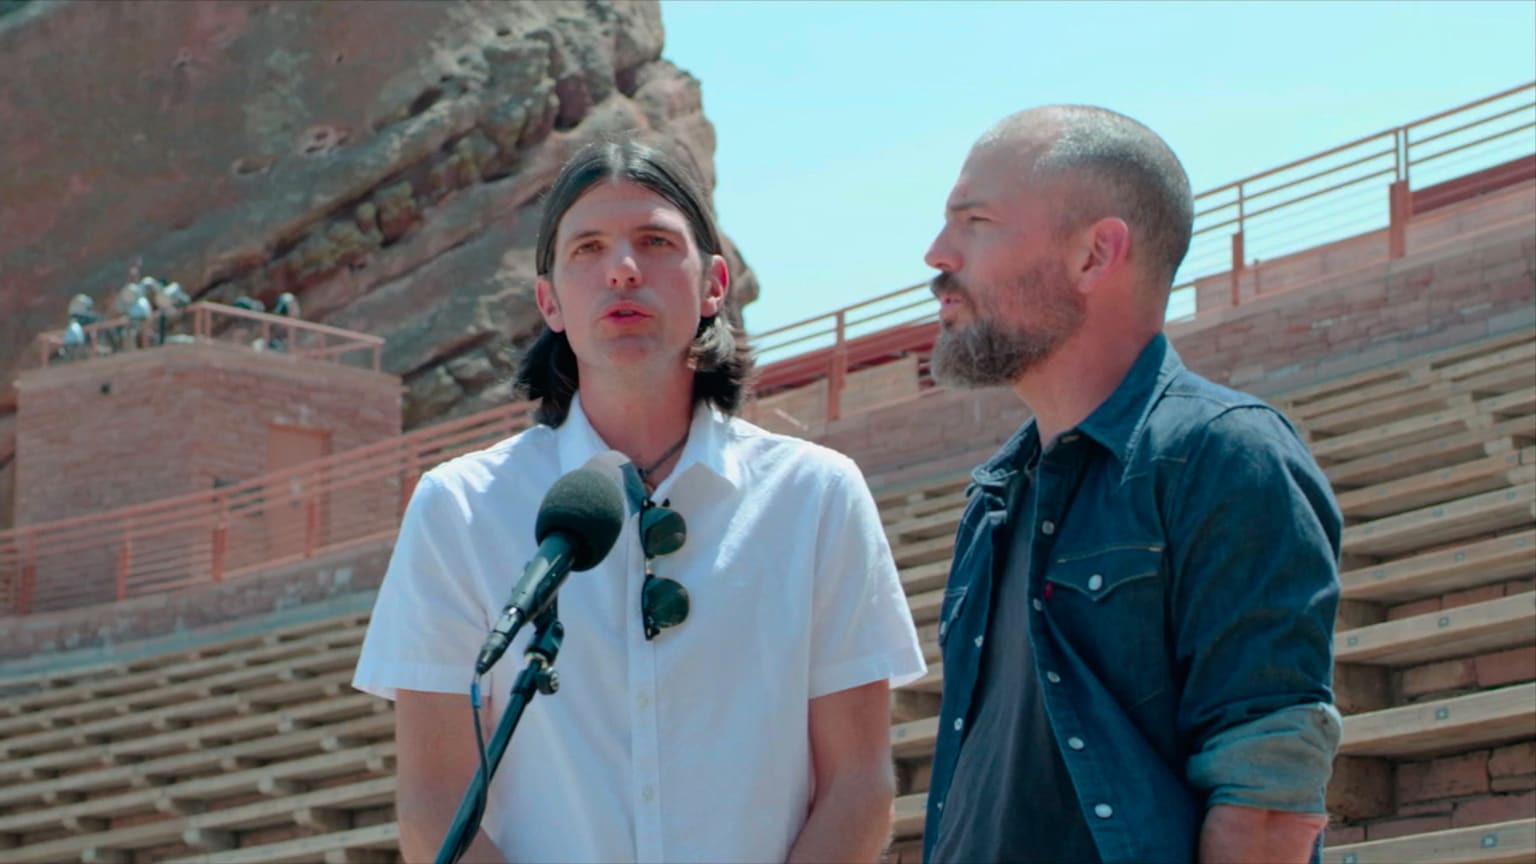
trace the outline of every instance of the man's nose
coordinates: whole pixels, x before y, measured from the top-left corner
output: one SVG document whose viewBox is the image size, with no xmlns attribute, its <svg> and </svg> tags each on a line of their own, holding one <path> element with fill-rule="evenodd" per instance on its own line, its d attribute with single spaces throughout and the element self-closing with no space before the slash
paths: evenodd
<svg viewBox="0 0 1536 864">
<path fill-rule="evenodd" d="M 925 263 L 931 268 L 945 272 L 956 272 L 960 267 L 960 258 L 949 241 L 947 228 L 941 230 L 932 242 L 924 257 Z"/>
<path fill-rule="evenodd" d="M 615 249 L 614 257 L 610 260 L 608 281 L 611 288 L 637 288 L 641 281 L 641 273 L 634 252 L 627 248 Z"/>
</svg>

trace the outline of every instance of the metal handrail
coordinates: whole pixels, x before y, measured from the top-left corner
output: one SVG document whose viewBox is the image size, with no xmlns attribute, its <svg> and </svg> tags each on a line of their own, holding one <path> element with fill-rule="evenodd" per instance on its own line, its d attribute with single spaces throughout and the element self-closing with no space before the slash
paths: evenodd
<svg viewBox="0 0 1536 864">
<path fill-rule="evenodd" d="M 528 424 L 529 405 L 519 402 L 217 489 L 95 514 L 0 531 L 0 603 L 9 602 L 13 611 L 28 612 L 32 600 L 62 581 L 78 580 L 78 597 L 107 593 L 120 598 L 144 591 L 203 584 L 391 536 L 417 476 L 438 462 L 483 446 L 488 435 L 508 435 Z M 1233 228 L 1232 280 L 1249 264 L 1242 252 L 1251 220 L 1283 212 L 1302 214 L 1333 193 L 1392 176 L 1394 229 L 1413 167 L 1536 128 L 1534 122 L 1426 153 L 1423 146 L 1536 109 L 1532 100 L 1413 140 L 1421 128 L 1518 94 L 1536 94 L 1536 83 L 1529 83 L 1226 184 L 1196 196 L 1198 219 L 1235 208 L 1236 216 L 1198 224 L 1195 235 L 1218 238 L 1220 229 Z M 865 362 L 849 346 L 866 344 L 871 352 L 890 342 L 856 341 L 920 324 L 931 328 L 935 316 L 925 281 L 763 332 L 753 338 L 761 354 L 828 338 L 832 344 L 763 367 L 759 388 L 811 382 L 776 380 L 775 369 L 800 375 L 824 361 L 825 368 L 815 375 L 828 379 L 828 418 L 835 419 L 851 363 Z M 213 340 L 213 315 L 261 324 L 265 340 L 273 326 L 351 340 L 352 350 L 371 349 L 377 370 L 382 339 L 322 325 L 204 302 L 187 307 L 194 315 L 194 339 Z M 1390 157 L 1394 164 L 1250 211 L 1251 202 Z M 1353 220 L 1306 235 L 1342 239 L 1389 226 Z M 1338 165 L 1317 165 L 1320 161 L 1390 136 L 1392 146 Z M 1314 166 L 1309 174 L 1255 190 L 1254 185 L 1302 166 Z M 317 359 L 345 353 L 339 345 L 296 349 L 295 354 Z M 91 325 L 90 336 L 130 325 L 122 319 Z M 62 330 L 39 337 L 48 363 L 48 345 L 62 345 Z M 387 500 L 373 511 L 351 509 L 358 504 Z M 1223 274 L 1217 270 L 1195 274 L 1202 282 Z M 1193 288 L 1196 278 L 1184 278 L 1174 290 Z M 111 570 L 110 584 L 102 578 L 103 561 Z M 1198 253 L 1202 261 L 1210 261 L 1208 245 Z M 881 321 L 884 329 L 857 331 Z"/>
<path fill-rule="evenodd" d="M 0 597 L 10 602 L 10 612 L 30 612 L 33 598 L 55 595 L 66 608 L 71 594 L 84 603 L 219 581 L 232 575 L 294 561 L 392 534 L 417 477 L 435 464 L 508 436 L 529 425 L 530 403 L 515 403 L 281 470 L 212 491 L 189 494 L 100 513 L 0 531 Z"/>
<path fill-rule="evenodd" d="M 1536 81 L 1511 88 L 1399 126 L 1370 134 L 1197 194 L 1195 238 L 1225 242 L 1227 234 L 1234 235 L 1232 259 L 1222 253 L 1223 264 L 1205 272 L 1181 273 L 1173 291 L 1187 291 L 1198 282 L 1230 271 L 1237 278 L 1230 261 L 1247 260 L 1241 253 L 1263 237 L 1247 237 L 1252 220 L 1315 204 L 1320 199 L 1361 185 L 1388 178 L 1405 184 L 1413 166 L 1505 138 L 1534 127 L 1536 123 L 1506 129 L 1442 151 L 1426 153 L 1421 146 L 1459 132 L 1487 126 L 1536 109 L 1536 102 L 1527 97 L 1514 107 L 1472 116 L 1477 109 L 1510 97 L 1536 94 Z M 845 331 L 852 326 L 854 313 L 905 296 L 913 298 L 901 310 L 915 309 L 926 305 L 918 294 L 927 292 L 926 281 L 828 312 L 782 325 L 755 335 L 754 343 L 762 354 L 780 352 L 787 348 L 836 336 L 840 322 Z M 759 385 L 769 389 L 791 383 L 779 380 L 775 369 L 803 369 L 804 363 L 792 356 L 763 365 Z M 1340 239 L 1386 226 L 1367 219 L 1356 219 L 1338 227 L 1335 235 Z M 1438 130 L 1418 140 L 1412 136 L 1431 124 L 1453 117 L 1468 118 L 1449 130 Z M 1340 164 L 1318 164 L 1375 142 L 1385 145 Z M 1300 193 L 1297 187 L 1350 172 L 1350 176 L 1320 189 Z M 1255 211 L 1248 208 L 1252 202 L 1292 190 L 1298 191 Z M 933 318 L 930 313 L 892 322 L 891 327 Z M 1363 172 L 1354 170 L 1391 158 L 1393 165 Z M 1204 218 L 1236 209 L 1236 214 L 1211 220 Z M 1280 176 L 1298 169 L 1309 169 L 1300 177 Z M 832 342 L 833 355 L 844 347 L 841 340 Z M 841 374 L 837 369 L 827 369 L 828 377 Z M 887 315 L 873 317 L 895 318 L 895 311 Z M 1255 189 L 1263 181 L 1277 181 Z"/>
<path fill-rule="evenodd" d="M 1391 155 L 1395 152 L 1395 148 L 1377 151 L 1360 158 L 1295 179 L 1279 185 L 1255 192 L 1245 194 L 1245 200 L 1250 202 L 1258 198 L 1296 187 L 1305 183 L 1321 179 L 1330 175 Z M 1387 173 L 1395 173 L 1395 169 Z M 1248 213 L 1250 217 L 1256 214 Z"/>
<path fill-rule="evenodd" d="M 1419 165 L 1445 156 L 1464 151 L 1473 147 L 1490 142 L 1497 139 L 1529 130 L 1536 129 L 1536 121 L 1499 132 L 1422 157 L 1417 160 Z"/>
<path fill-rule="evenodd" d="M 186 321 L 191 323 L 191 341 L 199 343 L 233 342 L 228 338 L 219 338 L 216 332 L 218 322 L 223 319 L 245 322 L 246 326 L 260 325 L 261 344 L 267 344 L 276 330 L 297 343 L 302 334 L 317 338 L 323 343 L 331 339 L 341 340 L 338 345 L 323 344 L 317 347 L 290 349 L 293 355 L 324 362 L 339 362 L 340 355 L 356 351 L 370 351 L 371 369 L 380 370 L 383 338 L 310 321 L 240 308 L 210 301 L 198 301 L 178 310 L 157 309 L 145 321 L 135 322 L 123 316 L 82 326 L 87 356 L 74 358 L 66 356 L 61 352 L 66 346 L 66 329 L 48 330 L 37 337 L 40 364 L 45 367 L 62 362 L 76 362 L 97 357 L 102 344 L 112 339 L 134 338 L 163 322 L 169 324 Z M 127 348 L 117 345 L 114 352 L 151 350 L 162 346 L 134 346 Z M 222 331 L 226 337 L 233 332 L 227 325 Z M 249 337 L 250 332 L 239 332 L 239 338 Z"/>
</svg>

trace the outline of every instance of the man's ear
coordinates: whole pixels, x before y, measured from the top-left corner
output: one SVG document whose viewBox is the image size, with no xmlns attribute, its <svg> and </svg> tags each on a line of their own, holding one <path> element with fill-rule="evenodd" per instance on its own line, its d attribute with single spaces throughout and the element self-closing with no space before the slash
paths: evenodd
<svg viewBox="0 0 1536 864">
<path fill-rule="evenodd" d="M 724 258 L 719 255 L 712 255 L 707 263 L 707 268 L 704 292 L 701 304 L 700 317 L 712 317 L 718 314 L 724 307 L 729 290 L 730 276 L 728 267 Z"/>
<path fill-rule="evenodd" d="M 1090 292 L 1124 267 L 1130 253 L 1132 239 L 1128 225 L 1122 219 L 1110 217 L 1098 220 L 1085 228 L 1071 247 L 1073 256 L 1069 262 L 1070 272 L 1077 284 L 1079 291 L 1086 293 Z"/>
<path fill-rule="evenodd" d="M 555 332 L 563 332 L 564 326 L 560 308 L 552 284 L 548 278 L 542 276 L 537 278 L 535 286 L 535 294 L 536 304 L 549 329 Z"/>
</svg>

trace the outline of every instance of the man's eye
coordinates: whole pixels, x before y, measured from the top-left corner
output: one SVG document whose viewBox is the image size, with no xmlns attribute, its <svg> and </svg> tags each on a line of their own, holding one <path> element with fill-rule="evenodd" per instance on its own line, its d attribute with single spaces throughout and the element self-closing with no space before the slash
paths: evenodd
<svg viewBox="0 0 1536 864">
<path fill-rule="evenodd" d="M 600 243 L 595 240 L 590 240 L 581 243 L 573 248 L 572 253 L 576 255 L 593 253 L 599 251 L 600 247 Z"/>
<path fill-rule="evenodd" d="M 673 245 L 671 239 L 661 235 L 648 235 L 642 239 L 642 243 L 647 246 L 661 248 L 669 247 Z"/>
</svg>

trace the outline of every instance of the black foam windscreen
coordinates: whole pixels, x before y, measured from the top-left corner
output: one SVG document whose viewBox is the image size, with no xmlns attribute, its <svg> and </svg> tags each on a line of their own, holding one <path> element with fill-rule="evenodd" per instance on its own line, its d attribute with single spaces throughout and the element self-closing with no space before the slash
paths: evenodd
<svg viewBox="0 0 1536 864">
<path fill-rule="evenodd" d="M 535 535 L 538 544 L 554 533 L 563 533 L 573 546 L 573 571 L 584 571 L 596 566 L 610 551 L 622 530 L 626 515 L 624 498 L 617 482 L 602 471 L 594 468 L 582 468 L 562 476 L 552 486 L 544 498 L 536 517 Z"/>
</svg>

